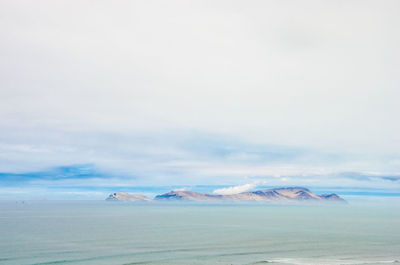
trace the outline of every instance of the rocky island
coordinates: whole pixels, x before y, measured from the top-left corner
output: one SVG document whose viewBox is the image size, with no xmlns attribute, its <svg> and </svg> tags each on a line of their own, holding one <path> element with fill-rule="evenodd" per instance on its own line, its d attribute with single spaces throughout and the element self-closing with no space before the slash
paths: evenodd
<svg viewBox="0 0 400 265">
<path fill-rule="evenodd" d="M 314 195 L 309 189 L 301 187 L 288 187 L 284 188 L 269 189 L 226 195 L 222 195 L 203 193 L 188 191 L 173 191 L 163 194 L 155 196 L 154 199 L 149 198 L 141 194 L 117 193 L 112 194 L 105 200 L 114 201 L 148 202 L 153 201 L 176 201 L 199 202 L 279 202 L 297 202 L 301 201 L 318 202 L 328 201 L 333 202 L 340 202 L 345 203 L 346 201 L 336 194 L 330 194 Z"/>
<path fill-rule="evenodd" d="M 138 194 L 133 194 L 121 192 L 122 193 L 116 193 L 110 194 L 108 198 L 105 200 L 110 201 L 122 201 L 139 202 L 152 201 L 152 199 L 145 196 L 146 195 Z"/>
</svg>

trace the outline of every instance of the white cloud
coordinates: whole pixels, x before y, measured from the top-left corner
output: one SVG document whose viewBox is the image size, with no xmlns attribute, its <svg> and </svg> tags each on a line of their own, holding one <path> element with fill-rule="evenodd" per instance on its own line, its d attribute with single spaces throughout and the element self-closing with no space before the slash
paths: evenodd
<svg viewBox="0 0 400 265">
<path fill-rule="evenodd" d="M 261 183 L 257 182 L 253 182 L 255 183 L 250 183 L 242 185 L 225 188 L 217 189 L 213 191 L 213 194 L 224 195 L 235 194 L 245 192 L 255 188 Z"/>
<path fill-rule="evenodd" d="M 277 176 L 270 181 L 290 183 L 310 180 L 314 183 L 336 185 L 343 183 L 334 173 L 345 171 L 393 173 L 400 173 L 400 118 L 397 114 L 400 82 L 398 71 L 400 36 L 399 0 L 345 2 L 308 0 L 290 3 L 283 1 L 178 1 L 83 1 L 76 2 L 44 1 L 41 6 L 29 1 L 0 1 L 0 8 L 0 122 L 0 172 L 33 171 L 61 165 L 92 163 L 105 171 L 132 177 L 132 182 L 150 185 L 164 185 L 172 182 L 177 185 L 242 183 L 244 176 Z M 220 143 L 208 142 L 193 147 L 199 134 L 233 141 Z M 246 149 L 246 144 L 260 147 L 255 151 Z M 306 149 L 298 155 L 292 148 Z M 273 144 L 279 152 L 270 153 Z"/>
<path fill-rule="evenodd" d="M 175 191 L 190 191 L 191 189 L 191 187 L 184 187 L 182 188 L 177 188 L 173 190 Z"/>
<path fill-rule="evenodd" d="M 334 149 L 341 151 L 356 150 L 374 152 L 398 152 L 400 145 L 398 134 L 400 123 L 398 115 L 399 81 L 396 64 L 400 59 L 399 17 L 397 13 L 399 1 L 353 1 L 342 6 L 334 2 L 303 1 L 297 4 L 278 1 L 263 1 L 248 3 L 221 0 L 206 4 L 181 1 L 138 1 L 102 2 L 82 1 L 66 4 L 47 0 L 43 6 L 34 5 L 28 1 L 21 5 L 8 1 L 2 1 L 0 8 L 2 20 L 0 50 L 1 87 L 0 96 L 0 117 L 3 125 L 18 124 L 23 131 L 30 126 L 73 130 L 160 131 L 170 128 L 198 130 L 238 136 L 251 141 Z M 74 22 L 69 17 L 74 12 Z"/>
</svg>

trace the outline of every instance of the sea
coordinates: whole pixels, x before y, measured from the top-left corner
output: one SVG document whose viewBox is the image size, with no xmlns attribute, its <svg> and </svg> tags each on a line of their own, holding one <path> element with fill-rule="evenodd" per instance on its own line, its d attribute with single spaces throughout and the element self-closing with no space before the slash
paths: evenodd
<svg viewBox="0 0 400 265">
<path fill-rule="evenodd" d="M 323 265 L 356 264 L 400 264 L 400 206 L 397 202 L 365 203 L 359 202 L 346 204 L 318 205 L 298 204 L 292 205 L 256 204 L 215 204 L 149 203 L 145 204 L 98 201 L 0 201 L 0 264 L 26 265 L 31 264 L 91 264 L 95 265 L 128 264 L 255 264 L 319 264 Z"/>
</svg>

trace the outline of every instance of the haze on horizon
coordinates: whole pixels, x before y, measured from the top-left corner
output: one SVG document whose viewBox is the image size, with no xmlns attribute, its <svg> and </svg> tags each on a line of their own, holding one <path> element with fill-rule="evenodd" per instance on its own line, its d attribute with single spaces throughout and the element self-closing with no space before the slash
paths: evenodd
<svg viewBox="0 0 400 265">
<path fill-rule="evenodd" d="M 400 32 L 399 1 L 246 1 L 85 1 L 1 1 L 0 7 L 0 192 L 4 195 L 27 194 L 60 188 L 60 192 L 85 192 L 85 187 L 100 187 L 183 185 L 224 185 L 232 187 L 254 187 L 262 183 L 269 186 L 346 187 L 400 191 Z"/>
</svg>

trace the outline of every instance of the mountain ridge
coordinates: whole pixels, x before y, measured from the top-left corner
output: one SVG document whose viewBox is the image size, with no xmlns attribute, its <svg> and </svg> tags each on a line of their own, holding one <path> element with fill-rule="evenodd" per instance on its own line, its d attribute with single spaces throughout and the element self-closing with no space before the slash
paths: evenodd
<svg viewBox="0 0 400 265">
<path fill-rule="evenodd" d="M 301 187 L 284 187 L 282 188 L 277 188 L 251 191 L 225 195 L 217 194 L 202 193 L 190 191 L 175 190 L 155 196 L 154 199 L 149 198 L 142 194 L 116 193 L 110 195 L 106 200 L 111 201 L 129 201 L 133 202 L 168 201 L 206 202 L 220 202 L 224 201 L 239 202 L 243 201 L 246 202 L 285 202 L 312 201 L 316 202 L 320 201 L 339 202 L 347 202 L 335 193 L 317 195 L 311 192 L 309 189 Z"/>
</svg>

